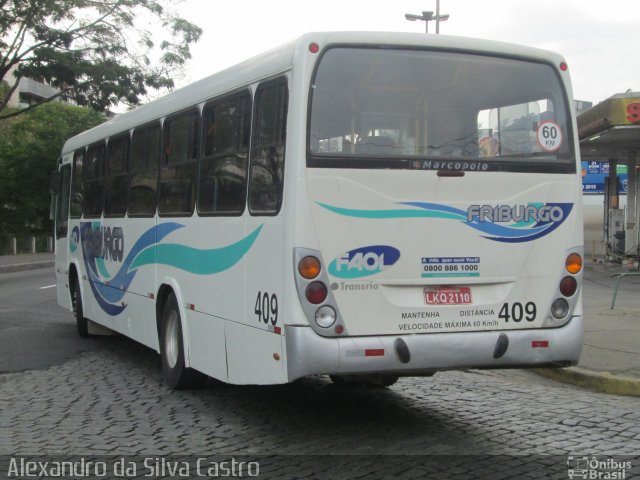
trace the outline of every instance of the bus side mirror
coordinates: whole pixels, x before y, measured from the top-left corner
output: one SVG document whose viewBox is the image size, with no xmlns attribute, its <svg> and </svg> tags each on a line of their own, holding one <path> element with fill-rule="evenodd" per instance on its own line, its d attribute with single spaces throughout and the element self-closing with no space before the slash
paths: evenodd
<svg viewBox="0 0 640 480">
<path fill-rule="evenodd" d="M 50 177 L 50 191 L 52 195 L 57 195 L 60 193 L 61 185 L 61 175 L 59 171 L 52 171 Z"/>
</svg>

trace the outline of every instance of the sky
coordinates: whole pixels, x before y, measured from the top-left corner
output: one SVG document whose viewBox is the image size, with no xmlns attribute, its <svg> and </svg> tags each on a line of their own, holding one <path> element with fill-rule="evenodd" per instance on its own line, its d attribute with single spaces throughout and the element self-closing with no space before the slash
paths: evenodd
<svg viewBox="0 0 640 480">
<path fill-rule="evenodd" d="M 440 34 L 497 40 L 553 50 L 563 55 L 569 65 L 575 99 L 597 103 L 616 93 L 640 90 L 640 0 L 611 0 L 607 2 L 591 0 L 441 0 L 441 14 L 450 14 L 449 20 L 440 24 Z M 405 13 L 421 14 L 423 10 L 436 11 L 436 0 L 230 0 L 184 0 L 179 6 L 179 14 L 203 28 L 204 32 L 199 43 L 192 47 L 193 57 L 178 87 L 209 75 L 312 31 L 353 30 L 424 32 L 425 22 L 410 22 L 404 18 Z M 435 33 L 435 23 L 431 22 L 428 30 Z"/>
</svg>

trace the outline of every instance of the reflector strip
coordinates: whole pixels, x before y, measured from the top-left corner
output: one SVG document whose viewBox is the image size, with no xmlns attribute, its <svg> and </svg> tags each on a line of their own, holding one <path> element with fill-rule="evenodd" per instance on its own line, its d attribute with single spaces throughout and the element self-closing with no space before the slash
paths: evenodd
<svg viewBox="0 0 640 480">
<path fill-rule="evenodd" d="M 365 352 L 365 356 L 369 357 L 372 356 L 384 356 L 384 349 L 366 349 Z"/>
<path fill-rule="evenodd" d="M 277 326 L 272 326 L 274 325 L 270 324 L 267 327 L 267 331 L 280 335 L 282 331 L 281 327 Z"/>
<path fill-rule="evenodd" d="M 369 357 L 384 356 L 386 351 L 382 348 L 380 349 L 376 349 L 354 350 L 345 350 L 345 357 Z"/>
<path fill-rule="evenodd" d="M 188 303 L 187 306 L 188 309 L 196 311 L 195 310 L 195 305 L 190 303 Z"/>
<path fill-rule="evenodd" d="M 532 348 L 548 348 L 549 346 L 549 341 L 547 340 L 540 340 L 538 341 L 532 341 Z"/>
</svg>

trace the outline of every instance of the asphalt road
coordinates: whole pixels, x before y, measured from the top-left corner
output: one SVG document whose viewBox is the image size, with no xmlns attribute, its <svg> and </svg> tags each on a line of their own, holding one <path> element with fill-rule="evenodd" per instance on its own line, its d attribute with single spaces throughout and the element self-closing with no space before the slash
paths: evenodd
<svg viewBox="0 0 640 480">
<path fill-rule="evenodd" d="M 5 274 L 0 275 L 0 373 L 39 369 L 62 363 L 67 360 L 78 357 L 79 353 L 97 350 L 108 343 L 108 339 L 99 337 L 88 339 L 82 339 L 76 334 L 75 325 L 72 314 L 57 305 L 55 285 L 55 275 L 52 268 Z"/>
<path fill-rule="evenodd" d="M 587 456 L 596 456 L 601 461 L 632 462 L 614 464 L 617 472 L 623 467 L 625 476 L 576 478 L 637 478 L 640 473 L 640 412 L 637 399 L 594 393 L 542 379 L 529 372 L 441 372 L 431 378 L 405 378 L 389 389 L 336 387 L 324 377 L 311 377 L 288 385 L 261 387 L 232 386 L 213 382 L 198 391 L 172 391 L 162 384 L 159 356 L 153 351 L 122 337 L 79 339 L 70 313 L 56 306 L 53 273 L 47 270 L 0 275 L 0 370 L 8 373 L 0 374 L 0 479 L 8 471 L 7 462 L 19 454 L 40 460 L 49 455 L 83 455 L 108 460 L 124 454 L 138 463 L 137 478 L 170 478 L 164 471 L 146 469 L 142 457 L 193 461 L 193 454 L 260 462 L 261 478 L 308 479 L 395 478 L 568 478 L 568 469 Z M 190 478 L 197 478 L 193 462 Z"/>
</svg>

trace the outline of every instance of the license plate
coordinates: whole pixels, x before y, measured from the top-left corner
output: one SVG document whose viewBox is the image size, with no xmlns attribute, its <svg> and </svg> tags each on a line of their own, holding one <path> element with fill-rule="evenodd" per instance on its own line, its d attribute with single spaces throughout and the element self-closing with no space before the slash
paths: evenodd
<svg viewBox="0 0 640 480">
<path fill-rule="evenodd" d="M 472 303 L 471 287 L 438 287 L 436 288 L 428 287 L 424 289 L 424 296 L 426 304 L 431 305 L 463 305 Z"/>
</svg>

